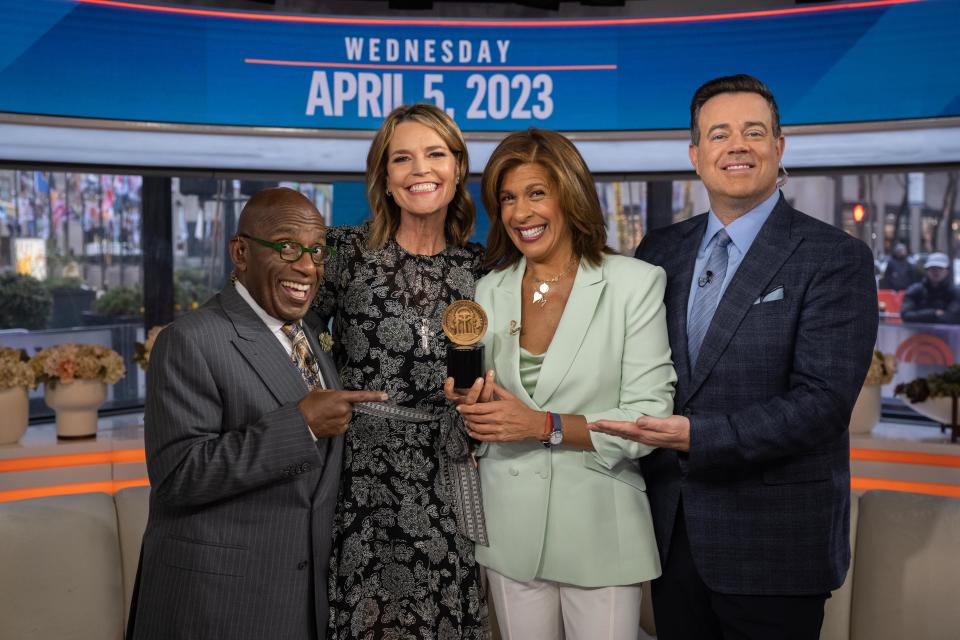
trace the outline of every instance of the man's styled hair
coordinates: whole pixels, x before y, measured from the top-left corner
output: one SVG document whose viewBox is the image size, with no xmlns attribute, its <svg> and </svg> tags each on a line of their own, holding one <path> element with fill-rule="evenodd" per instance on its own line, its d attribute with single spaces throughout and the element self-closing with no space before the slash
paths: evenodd
<svg viewBox="0 0 960 640">
<path fill-rule="evenodd" d="M 781 134 L 780 115 L 774 96 L 768 87 L 758 79 L 750 75 L 743 74 L 719 77 L 706 82 L 697 89 L 692 99 L 690 108 L 691 118 L 691 141 L 694 146 L 699 144 L 701 134 L 698 121 L 701 110 L 704 104 L 713 97 L 726 93 L 754 93 L 764 98 L 770 108 L 772 117 L 772 133 L 775 138 L 779 138 Z"/>
</svg>

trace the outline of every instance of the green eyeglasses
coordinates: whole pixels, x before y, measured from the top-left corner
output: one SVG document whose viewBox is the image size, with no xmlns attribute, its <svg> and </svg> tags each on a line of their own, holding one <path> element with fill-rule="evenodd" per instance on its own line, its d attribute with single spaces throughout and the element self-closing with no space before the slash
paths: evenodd
<svg viewBox="0 0 960 640">
<path fill-rule="evenodd" d="M 278 252 L 282 260 L 293 263 L 298 261 L 304 253 L 310 254 L 311 260 L 315 265 L 320 266 L 326 263 L 336 252 L 334 248 L 326 245 L 315 245 L 311 247 L 306 247 L 294 241 L 286 240 L 275 242 L 251 236 L 244 233 L 238 233 L 236 237 L 243 237 L 254 241 L 266 247 L 271 248 Z"/>
</svg>

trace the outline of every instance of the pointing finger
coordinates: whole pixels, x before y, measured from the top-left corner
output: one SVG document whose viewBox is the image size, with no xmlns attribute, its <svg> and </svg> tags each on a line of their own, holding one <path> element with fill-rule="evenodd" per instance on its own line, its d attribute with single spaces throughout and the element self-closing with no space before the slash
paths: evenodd
<svg viewBox="0 0 960 640">
<path fill-rule="evenodd" d="M 370 402 L 381 402 L 386 401 L 390 398 L 386 393 L 377 391 L 361 390 L 357 390 L 353 391 L 342 391 L 340 392 L 345 400 L 351 403 Z"/>
</svg>

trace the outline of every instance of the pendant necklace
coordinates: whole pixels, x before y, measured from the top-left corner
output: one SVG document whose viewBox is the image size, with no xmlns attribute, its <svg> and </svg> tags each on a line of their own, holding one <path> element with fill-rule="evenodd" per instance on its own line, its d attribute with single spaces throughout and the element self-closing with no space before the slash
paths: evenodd
<svg viewBox="0 0 960 640">
<path fill-rule="evenodd" d="M 420 345 L 425 355 L 431 355 L 430 342 L 431 338 L 435 336 L 436 332 L 431 330 L 429 325 L 437 305 L 437 299 L 433 299 L 429 308 L 424 310 L 419 314 L 415 308 L 417 296 L 429 298 L 429 294 L 425 291 L 421 260 L 422 256 L 410 254 L 417 264 L 411 280 L 405 276 L 403 280 L 405 285 L 404 297 L 405 309 L 413 314 L 415 318 L 415 329 L 420 339 Z M 400 254 L 398 250 L 397 255 L 397 264 L 401 265 Z M 411 305 L 411 298 L 414 298 L 414 305 Z M 405 264 L 399 268 L 404 269 Z"/>
<path fill-rule="evenodd" d="M 551 278 L 545 279 L 540 279 L 530 275 L 536 285 L 532 297 L 532 302 L 543 307 L 548 301 L 546 297 L 550 290 L 550 285 L 556 283 L 566 275 L 578 261 L 575 255 L 561 273 Z"/>
</svg>

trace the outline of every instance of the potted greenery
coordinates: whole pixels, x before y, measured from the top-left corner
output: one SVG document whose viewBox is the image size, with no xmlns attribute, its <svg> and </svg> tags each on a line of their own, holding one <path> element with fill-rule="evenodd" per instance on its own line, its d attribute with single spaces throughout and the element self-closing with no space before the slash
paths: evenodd
<svg viewBox="0 0 960 640">
<path fill-rule="evenodd" d="M 20 328 L 25 329 L 42 329 L 46 328 L 52 305 L 51 295 L 39 280 L 31 276 L 14 273 L 0 274 L 0 329 Z"/>
<path fill-rule="evenodd" d="M 29 414 L 28 391 L 36 386 L 34 371 L 30 365 L 30 359 L 23 350 L 0 347 L 0 417 L 0 445 L 16 443 L 23 435 L 27 427 Z"/>
<path fill-rule="evenodd" d="M 78 277 L 58 277 L 48 279 L 45 284 L 52 297 L 52 316 L 48 328 L 63 328 L 79 326 L 83 325 L 83 313 L 89 310 L 95 299 L 95 291 L 86 286 L 85 282 Z"/>
<path fill-rule="evenodd" d="M 31 361 L 31 366 L 38 381 L 44 383 L 45 401 L 56 413 L 56 424 L 57 436 L 64 439 L 90 437 L 96 434 L 98 409 L 106 399 L 106 384 L 114 384 L 124 377 L 126 371 L 121 356 L 111 349 L 100 345 L 66 343 L 41 350 Z"/>
<path fill-rule="evenodd" d="M 911 408 L 921 414 L 943 425 L 952 425 L 951 441 L 956 442 L 958 434 L 958 398 L 960 398 L 960 364 L 953 364 L 944 371 L 928 375 L 924 378 L 918 378 L 907 383 L 896 385 L 895 394 L 905 396 Z"/>
<path fill-rule="evenodd" d="M 852 412 L 849 427 L 850 432 L 856 434 L 865 434 L 870 432 L 878 422 L 881 414 L 881 385 L 889 384 L 893 379 L 896 369 L 896 362 L 894 354 L 886 354 L 878 350 L 874 350 L 870 365 L 863 385 Z"/>
<path fill-rule="evenodd" d="M 174 276 L 175 298 L 175 310 L 177 314 L 188 312 L 197 308 L 211 297 L 216 292 L 207 285 L 208 274 L 200 269 L 185 268 L 176 271 Z"/>
<path fill-rule="evenodd" d="M 110 289 L 94 301 L 89 311 L 83 313 L 84 324 L 88 326 L 95 325 L 140 323 L 143 311 L 141 290 L 136 287 L 118 286 Z"/>
</svg>

